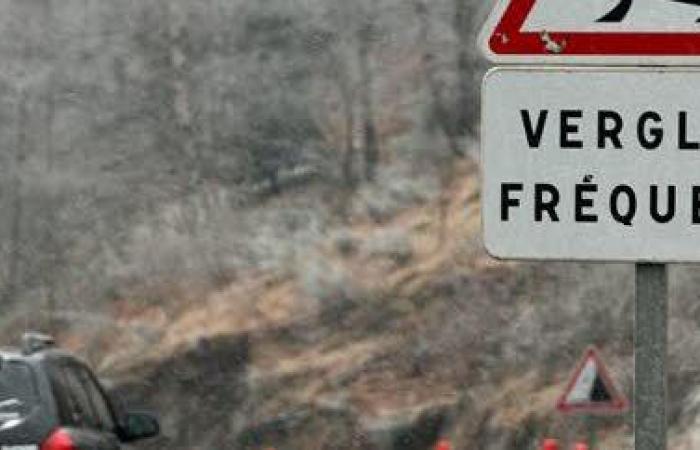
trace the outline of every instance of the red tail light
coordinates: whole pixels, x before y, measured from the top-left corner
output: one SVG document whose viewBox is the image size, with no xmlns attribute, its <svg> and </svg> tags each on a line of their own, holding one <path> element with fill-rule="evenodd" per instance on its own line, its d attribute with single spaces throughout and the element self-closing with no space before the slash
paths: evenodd
<svg viewBox="0 0 700 450">
<path fill-rule="evenodd" d="M 39 450 L 79 450 L 74 444 L 72 439 L 68 432 L 62 429 L 58 429 L 52 433 L 41 446 Z"/>
</svg>

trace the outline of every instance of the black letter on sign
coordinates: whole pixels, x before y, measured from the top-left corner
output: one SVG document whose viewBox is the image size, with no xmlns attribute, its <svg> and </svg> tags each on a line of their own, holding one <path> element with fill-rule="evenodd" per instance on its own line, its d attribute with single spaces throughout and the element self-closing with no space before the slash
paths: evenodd
<svg viewBox="0 0 700 450">
<path fill-rule="evenodd" d="M 582 110 L 561 110 L 560 125 L 560 147 L 564 149 L 579 149 L 583 148 L 583 142 L 579 140 L 573 140 L 570 135 L 579 132 L 579 125 L 569 121 L 572 119 L 581 119 L 583 115 Z"/>
<path fill-rule="evenodd" d="M 694 225 L 700 225 L 700 186 L 693 186 L 692 191 L 692 200 L 693 208 L 692 217 Z"/>
<path fill-rule="evenodd" d="M 610 140 L 615 148 L 620 149 L 623 147 L 620 138 L 620 134 L 623 128 L 623 121 L 621 116 L 615 111 L 599 111 L 598 116 L 598 128 L 599 132 L 598 137 L 598 148 L 602 149 L 606 148 L 606 139 Z M 612 127 L 608 127 L 608 122 L 609 118 L 613 122 Z"/>
<path fill-rule="evenodd" d="M 610 205 L 611 213 L 614 219 L 614 220 L 627 226 L 632 226 L 632 221 L 636 215 L 637 207 L 637 202 L 634 190 L 629 185 L 619 185 L 611 192 Z M 628 201 L 628 209 L 626 214 L 620 214 L 619 199 L 622 194 L 627 195 Z"/>
<path fill-rule="evenodd" d="M 700 150 L 700 142 L 688 142 L 687 112 L 684 111 L 679 113 L 679 148 L 682 150 Z"/>
<path fill-rule="evenodd" d="M 597 192 L 598 188 L 596 184 L 576 184 L 575 189 L 575 222 L 592 223 L 598 222 L 598 216 L 594 214 L 587 214 L 583 212 L 584 208 L 592 208 L 594 205 L 593 199 L 589 198 L 584 198 L 584 194 Z"/>
<path fill-rule="evenodd" d="M 550 184 L 541 184 L 539 183 L 535 185 L 535 222 L 542 222 L 544 213 L 546 211 L 552 222 L 559 222 L 559 218 L 556 212 L 556 208 L 560 200 L 560 194 L 556 187 Z M 549 201 L 544 201 L 544 194 L 545 192 L 549 194 Z"/>
<path fill-rule="evenodd" d="M 649 150 L 657 149 L 662 143 L 664 133 L 662 128 L 651 128 L 649 131 L 653 139 L 648 139 L 645 130 L 645 123 L 651 120 L 657 123 L 663 121 L 658 113 L 651 111 L 641 114 L 638 124 L 638 136 L 640 144 L 646 149 Z"/>
<path fill-rule="evenodd" d="M 621 22 L 627 15 L 632 6 L 633 0 L 620 0 L 620 2 L 609 12 L 604 16 L 597 20 L 597 22 L 606 22 L 617 23 Z"/>
<path fill-rule="evenodd" d="M 510 197 L 510 191 L 516 191 L 521 192 L 524 188 L 523 183 L 503 183 L 501 193 L 501 220 L 505 222 L 509 221 L 509 207 L 520 207 L 520 199 L 514 199 Z"/>
<path fill-rule="evenodd" d="M 668 223 L 674 218 L 676 211 L 676 186 L 668 186 L 668 197 L 666 213 L 662 215 L 659 211 L 659 187 L 656 185 L 651 185 L 651 215 L 654 220 L 659 223 Z"/>
<path fill-rule="evenodd" d="M 540 111 L 536 127 L 533 127 L 532 120 L 528 110 L 521 110 L 521 116 L 528 143 L 531 148 L 539 148 L 542 138 L 548 114 L 548 110 L 542 110 Z"/>
</svg>

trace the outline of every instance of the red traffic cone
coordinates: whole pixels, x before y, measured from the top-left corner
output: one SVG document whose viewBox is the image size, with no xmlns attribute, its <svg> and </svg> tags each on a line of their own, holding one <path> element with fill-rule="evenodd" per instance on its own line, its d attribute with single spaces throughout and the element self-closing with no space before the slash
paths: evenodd
<svg viewBox="0 0 700 450">
<path fill-rule="evenodd" d="M 542 449 L 543 450 L 559 450 L 559 448 L 558 441 L 554 439 L 546 439 L 543 444 Z"/>
<path fill-rule="evenodd" d="M 589 450 L 589 446 L 585 443 L 579 443 L 575 444 L 574 450 Z"/>
<path fill-rule="evenodd" d="M 444 439 L 439 441 L 438 441 L 435 446 L 435 450 L 452 450 L 451 442 L 445 439 Z"/>
</svg>

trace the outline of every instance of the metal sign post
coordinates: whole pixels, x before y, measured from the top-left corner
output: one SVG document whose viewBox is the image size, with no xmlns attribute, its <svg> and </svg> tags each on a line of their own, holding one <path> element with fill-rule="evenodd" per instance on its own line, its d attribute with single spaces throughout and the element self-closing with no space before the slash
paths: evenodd
<svg viewBox="0 0 700 450">
<path fill-rule="evenodd" d="M 596 417 L 592 415 L 587 415 L 585 418 L 588 437 L 588 442 L 589 450 L 598 450 L 598 438 L 596 428 Z"/>
<path fill-rule="evenodd" d="M 636 307 L 634 333 L 635 351 L 634 420 L 635 450 L 666 450 L 667 436 L 666 397 L 667 390 L 666 381 L 667 332 L 668 310 L 668 279 L 666 264 L 636 264 Z"/>
</svg>

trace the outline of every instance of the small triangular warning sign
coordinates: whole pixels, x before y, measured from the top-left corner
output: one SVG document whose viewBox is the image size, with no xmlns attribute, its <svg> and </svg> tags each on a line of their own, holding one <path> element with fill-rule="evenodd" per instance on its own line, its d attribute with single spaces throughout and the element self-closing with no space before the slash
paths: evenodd
<svg viewBox="0 0 700 450">
<path fill-rule="evenodd" d="M 557 408 L 560 412 L 569 413 L 594 414 L 608 414 L 621 413 L 627 410 L 629 403 L 616 386 L 601 359 L 597 350 L 591 346 L 585 353 L 573 374 L 564 393 L 557 402 Z"/>
</svg>

